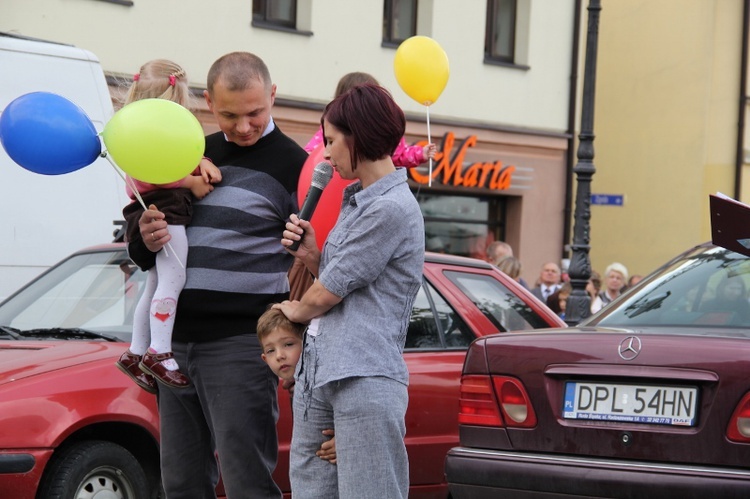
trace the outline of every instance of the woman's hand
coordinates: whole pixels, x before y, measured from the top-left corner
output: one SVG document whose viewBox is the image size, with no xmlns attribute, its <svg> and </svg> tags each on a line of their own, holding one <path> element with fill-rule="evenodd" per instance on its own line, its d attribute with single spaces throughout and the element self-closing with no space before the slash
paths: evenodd
<svg viewBox="0 0 750 499">
<path fill-rule="evenodd" d="M 168 231 L 164 213 L 160 212 L 155 205 L 151 204 L 148 209 L 144 211 L 139 220 L 139 225 L 141 237 L 146 247 L 153 252 L 157 252 L 172 239 Z"/>
<path fill-rule="evenodd" d="M 295 313 L 297 309 L 300 305 L 300 301 L 296 300 L 292 301 L 286 300 L 280 303 L 274 303 L 271 308 L 280 310 L 287 318 L 293 322 L 298 322 L 295 318 Z"/>
<path fill-rule="evenodd" d="M 306 256 L 313 253 L 318 252 L 314 228 L 309 221 L 302 220 L 296 214 L 292 214 L 282 235 L 281 244 L 286 247 L 288 252 L 298 257 L 304 261 Z M 289 249 L 292 244 L 301 240 L 301 243 L 296 251 Z"/>
<path fill-rule="evenodd" d="M 333 429 L 322 430 L 323 435 L 332 437 L 327 441 L 322 444 L 320 449 L 316 452 L 316 456 L 324 460 L 328 461 L 332 464 L 336 464 L 337 460 L 336 458 L 335 437 L 335 433 Z"/>
<path fill-rule="evenodd" d="M 312 319 L 323 315 L 329 310 L 341 302 L 342 298 L 328 291 L 320 281 L 316 280 L 305 293 L 299 301 L 295 300 L 294 301 L 286 300 L 280 303 L 273 304 L 272 308 L 280 310 L 289 320 L 303 324 L 309 323 Z"/>
</svg>

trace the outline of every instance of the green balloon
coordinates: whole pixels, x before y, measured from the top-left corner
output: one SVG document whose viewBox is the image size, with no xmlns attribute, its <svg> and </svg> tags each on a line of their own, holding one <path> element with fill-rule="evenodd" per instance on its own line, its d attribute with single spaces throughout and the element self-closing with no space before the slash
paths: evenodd
<svg viewBox="0 0 750 499">
<path fill-rule="evenodd" d="M 165 184 L 177 181 L 189 175 L 198 165 L 203 155 L 205 147 L 204 132 L 197 118 L 186 108 L 172 101 L 154 98 L 141 100 L 128 104 L 119 110 L 105 126 L 101 134 L 108 153 L 117 165 L 126 173 L 137 180 L 154 184 Z"/>
</svg>

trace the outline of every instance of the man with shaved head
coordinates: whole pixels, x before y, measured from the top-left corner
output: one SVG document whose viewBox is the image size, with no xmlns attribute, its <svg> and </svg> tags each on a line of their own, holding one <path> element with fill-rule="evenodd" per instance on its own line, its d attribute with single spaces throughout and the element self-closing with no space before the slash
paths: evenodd
<svg viewBox="0 0 750 499">
<path fill-rule="evenodd" d="M 276 428 L 278 379 L 263 361 L 256 331 L 257 321 L 270 304 L 287 300 L 290 289 L 287 274 L 294 258 L 279 244 L 288 215 L 297 211 L 296 192 L 300 173 L 308 155 L 297 143 L 282 133 L 270 115 L 277 89 L 263 60 L 248 52 L 233 52 L 218 59 L 209 71 L 204 97 L 221 130 L 206 137 L 205 155 L 220 168 L 223 179 L 209 196 L 193 204 L 193 221 L 187 229 L 189 256 L 186 264 L 187 282 L 179 298 L 173 337 L 174 357 L 192 382 L 188 388 L 160 387 L 158 402 L 161 425 L 161 460 L 163 485 L 169 499 L 215 498 L 220 465 L 227 497 L 280 498 L 282 493 L 271 477 L 277 461 L 278 448 Z M 170 238 L 162 213 L 153 205 L 139 220 L 142 244 L 129 244 L 130 258 L 145 260 L 161 250 Z"/>
</svg>

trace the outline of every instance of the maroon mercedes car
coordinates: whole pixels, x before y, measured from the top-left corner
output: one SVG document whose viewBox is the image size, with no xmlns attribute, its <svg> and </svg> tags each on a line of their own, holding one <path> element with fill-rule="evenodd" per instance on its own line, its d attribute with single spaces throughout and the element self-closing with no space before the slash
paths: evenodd
<svg viewBox="0 0 750 499">
<path fill-rule="evenodd" d="M 750 258 L 706 243 L 690 250 L 669 262 L 613 303 L 575 328 L 488 336 L 476 340 L 469 349 L 462 374 L 459 421 L 460 446 L 453 448 L 446 459 L 446 476 L 453 499 L 594 497 L 601 498 L 750 498 L 750 302 Z"/>
</svg>

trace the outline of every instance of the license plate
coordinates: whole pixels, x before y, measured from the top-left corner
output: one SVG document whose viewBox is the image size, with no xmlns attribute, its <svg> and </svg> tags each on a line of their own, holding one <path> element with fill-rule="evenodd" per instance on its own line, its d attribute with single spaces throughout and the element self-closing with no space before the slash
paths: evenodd
<svg viewBox="0 0 750 499">
<path fill-rule="evenodd" d="M 567 382 L 565 387 L 563 413 L 565 419 L 575 419 L 687 426 L 694 426 L 696 422 L 698 391 L 697 387 L 687 387 L 576 382 Z"/>
</svg>

